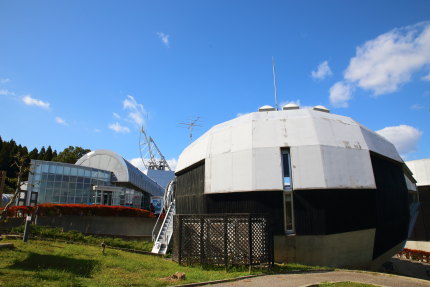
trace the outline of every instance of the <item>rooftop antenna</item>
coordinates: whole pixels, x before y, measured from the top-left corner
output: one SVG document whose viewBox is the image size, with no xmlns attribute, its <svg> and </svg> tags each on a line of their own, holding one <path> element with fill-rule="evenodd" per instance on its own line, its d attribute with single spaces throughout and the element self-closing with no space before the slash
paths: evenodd
<svg viewBox="0 0 430 287">
<path fill-rule="evenodd" d="M 275 63 L 273 55 L 272 58 L 272 67 L 274 82 L 274 92 L 276 108 L 276 111 L 278 111 L 278 102 L 277 97 L 276 80 L 276 76 Z"/>
<path fill-rule="evenodd" d="M 195 118 L 195 119 L 188 122 L 183 123 L 179 123 L 181 126 L 182 124 L 184 128 L 185 127 L 189 129 L 190 145 L 192 142 L 192 138 L 193 128 L 196 127 L 201 127 L 201 125 L 197 124 L 200 118 L 199 116 Z"/>
</svg>

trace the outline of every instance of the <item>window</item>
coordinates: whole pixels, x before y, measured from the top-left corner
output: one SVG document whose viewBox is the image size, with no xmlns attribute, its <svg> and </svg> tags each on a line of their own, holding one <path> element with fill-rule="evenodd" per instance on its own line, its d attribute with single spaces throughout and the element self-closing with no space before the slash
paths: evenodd
<svg viewBox="0 0 430 287">
<path fill-rule="evenodd" d="M 282 150 L 282 156 L 283 176 L 283 182 L 284 190 L 291 190 L 292 186 L 291 179 L 290 157 L 290 155 L 289 150 Z"/>
<path fill-rule="evenodd" d="M 294 222 L 293 198 L 292 183 L 291 162 L 290 157 L 290 153 L 289 149 L 284 149 L 281 151 L 282 159 L 283 177 L 284 199 L 284 226 L 286 234 L 291 234 L 295 233 Z"/>
<path fill-rule="evenodd" d="M 294 232 L 294 225 L 293 208 L 293 204 L 292 191 L 284 191 L 284 214 L 285 230 L 287 234 L 295 233 Z"/>
</svg>

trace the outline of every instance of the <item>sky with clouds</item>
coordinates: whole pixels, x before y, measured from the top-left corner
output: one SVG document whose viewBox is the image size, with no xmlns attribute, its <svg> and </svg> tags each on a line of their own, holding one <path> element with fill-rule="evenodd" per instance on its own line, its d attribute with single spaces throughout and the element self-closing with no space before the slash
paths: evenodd
<svg viewBox="0 0 430 287">
<path fill-rule="evenodd" d="M 430 13 L 430 1 L 409 0 L 353 1 L 332 0 L 328 1 L 103 1 L 4 1 L 0 1 L 0 136 L 5 140 L 13 139 L 31 148 L 50 145 L 59 151 L 72 144 L 92 149 L 112 149 L 140 167 L 139 130 L 142 125 L 155 141 L 173 168 L 180 153 L 189 143 L 189 132 L 182 124 L 201 117 L 193 131 L 194 139 L 216 124 L 253 111 L 266 104 L 274 105 L 272 67 L 272 55 L 276 63 L 278 100 L 280 104 L 295 103 L 303 107 L 325 105 L 333 113 L 349 116 L 393 142 L 404 159 L 410 160 L 430 157 Z"/>
</svg>

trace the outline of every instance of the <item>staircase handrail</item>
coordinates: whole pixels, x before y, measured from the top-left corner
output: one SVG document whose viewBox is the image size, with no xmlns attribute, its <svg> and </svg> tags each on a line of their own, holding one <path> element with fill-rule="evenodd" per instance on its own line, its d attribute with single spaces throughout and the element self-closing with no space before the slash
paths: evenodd
<svg viewBox="0 0 430 287">
<path fill-rule="evenodd" d="M 166 187 L 163 199 L 163 206 L 162 210 L 159 214 L 153 229 L 152 232 L 152 241 L 155 242 L 155 240 L 159 237 L 159 233 L 155 238 L 155 233 L 157 229 L 157 226 L 163 214 L 163 210 L 170 210 L 171 202 L 173 198 L 171 195 L 173 195 L 173 185 L 175 181 L 175 179 L 174 179 L 170 181 Z M 165 213 L 165 217 L 160 227 L 159 231 L 161 231 L 168 213 L 168 211 Z"/>
<path fill-rule="evenodd" d="M 166 215 L 160 228 L 156 238 L 153 240 L 155 241 L 160 237 L 161 233 L 163 230 L 162 226 L 163 227 L 165 223 L 165 222 L 169 216 L 171 208 L 172 208 L 174 202 L 171 202 L 171 203 L 169 207 L 167 213 L 166 211 Z"/>
</svg>

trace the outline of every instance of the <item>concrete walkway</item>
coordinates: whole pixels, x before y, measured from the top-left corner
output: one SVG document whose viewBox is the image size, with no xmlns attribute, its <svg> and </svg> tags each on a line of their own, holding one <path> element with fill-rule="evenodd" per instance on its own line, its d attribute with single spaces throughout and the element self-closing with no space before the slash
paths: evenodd
<svg viewBox="0 0 430 287">
<path fill-rule="evenodd" d="M 358 282 L 390 287 L 405 287 L 409 286 L 420 287 L 430 287 L 430 281 L 400 276 L 377 273 L 346 271 L 327 271 L 327 272 L 292 274 L 286 274 L 270 275 L 244 279 L 238 281 L 215 284 L 210 286 L 225 287 L 237 287 L 241 286 L 252 287 L 268 286 L 273 287 L 286 287 L 307 286 L 324 282 L 332 282 L 347 281 Z"/>
</svg>

